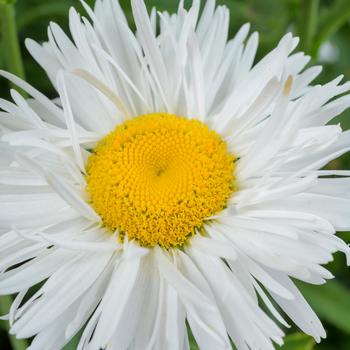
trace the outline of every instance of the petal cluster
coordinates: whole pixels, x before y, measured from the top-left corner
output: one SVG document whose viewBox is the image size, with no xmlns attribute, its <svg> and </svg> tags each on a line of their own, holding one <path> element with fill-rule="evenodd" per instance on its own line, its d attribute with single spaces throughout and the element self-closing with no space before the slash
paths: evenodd
<svg viewBox="0 0 350 350">
<path fill-rule="evenodd" d="M 329 162 L 350 150 L 350 133 L 328 123 L 350 106 L 350 83 L 341 83 L 342 76 L 324 85 L 311 85 L 321 70 L 320 66 L 305 68 L 310 58 L 302 53 L 293 53 L 299 41 L 290 34 L 285 35 L 273 50 L 259 61 L 255 62 L 259 34 L 249 34 L 249 24 L 244 25 L 232 39 L 228 39 L 229 13 L 225 6 L 216 7 L 214 0 L 206 0 L 203 12 L 197 0 L 186 10 L 181 0 L 176 14 L 151 12 L 149 16 L 142 0 L 131 0 L 136 30 L 134 34 L 117 0 L 97 0 L 93 10 L 84 3 L 87 18 L 70 9 L 69 17 L 71 40 L 57 24 L 51 23 L 48 29 L 48 42 L 41 45 L 30 40 L 26 42 L 27 48 L 46 72 L 57 92 L 57 99 L 52 101 L 27 83 L 5 71 L 0 73 L 27 92 L 32 98 L 24 99 L 17 91 L 11 90 L 13 102 L 0 100 L 0 295 L 17 294 L 7 318 L 13 334 L 20 338 L 34 337 L 30 350 L 60 349 L 83 328 L 78 349 L 160 349 L 188 350 L 187 322 L 200 348 L 206 350 L 230 349 L 232 340 L 238 350 L 274 350 L 274 343 L 283 344 L 284 327 L 292 322 L 319 341 L 326 334 L 317 317 L 293 283 L 293 278 L 319 285 L 333 277 L 323 265 L 329 262 L 336 251 L 344 252 L 350 265 L 350 249 L 334 232 L 350 230 L 350 172 L 341 170 L 323 170 Z M 95 145 L 117 126 L 134 116 L 162 112 L 197 119 L 221 136 L 237 159 L 234 172 L 240 187 L 229 200 L 227 208 L 204 222 L 203 227 L 183 249 L 143 248 L 126 236 L 123 243 L 118 243 L 118 229 L 110 236 L 100 217 L 89 204 L 86 191 L 86 161 Z"/>
</svg>

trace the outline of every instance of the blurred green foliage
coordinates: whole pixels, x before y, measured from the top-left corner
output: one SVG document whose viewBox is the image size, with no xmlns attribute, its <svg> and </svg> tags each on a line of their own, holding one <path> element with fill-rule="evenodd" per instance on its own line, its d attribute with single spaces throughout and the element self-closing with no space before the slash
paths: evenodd
<svg viewBox="0 0 350 350">
<path fill-rule="evenodd" d="M 290 31 L 302 38 L 299 47 L 312 57 L 311 64 L 321 64 L 325 67 L 317 82 L 328 81 L 343 73 L 346 80 L 350 80 L 350 0 L 218 0 L 218 4 L 225 4 L 231 10 L 231 21 L 230 32 L 232 36 L 243 23 L 250 22 L 253 30 L 260 32 L 260 44 L 257 60 L 274 47 L 285 32 Z M 350 350 L 350 271 L 345 266 L 345 258 L 338 253 L 329 267 L 337 279 L 324 286 L 311 286 L 300 283 L 299 286 L 310 303 L 322 319 L 329 337 L 317 346 L 311 338 L 300 333 L 294 328 L 289 329 L 283 350 Z M 84 13 L 78 0 L 4 0 L 0 0 L 0 55 L 0 68 L 10 70 L 20 70 L 20 66 L 12 68 L 8 58 L 9 45 L 8 34 L 11 29 L 5 24 L 3 16 L 6 4 L 16 3 L 13 8 L 16 14 L 16 25 L 23 58 L 25 74 L 28 81 L 48 96 L 55 97 L 55 93 L 44 73 L 23 47 L 24 38 L 30 37 L 40 42 L 47 41 L 47 27 L 50 21 L 56 21 L 68 32 L 68 8 L 74 6 Z M 24 343 L 8 337 L 6 322 L 0 320 L 0 350 L 18 350 L 26 348 Z M 145 0 L 149 7 L 156 6 L 158 10 L 176 11 L 178 0 Z M 331 163 L 328 167 L 350 169 L 350 156 L 346 155 Z M 350 129 L 350 113 L 346 112 L 334 122 L 341 122 L 344 129 Z M 0 80 L 0 97 L 9 98 L 9 86 L 6 80 Z M 129 0 L 120 1 L 133 27 Z M 8 300 L 1 296 L 0 313 L 7 313 Z M 64 349 L 69 350 L 76 349 L 78 336 Z M 350 233 L 343 233 L 342 237 L 350 243 Z M 194 339 L 190 337 L 191 349 L 197 349 Z M 93 6 L 93 0 L 86 1 Z"/>
<path fill-rule="evenodd" d="M 297 333 L 293 333 L 295 334 L 287 335 L 285 339 L 285 343 L 282 348 L 281 350 L 314 350 L 315 348 L 315 341 L 311 338 L 305 335 L 306 334 Z"/>
</svg>

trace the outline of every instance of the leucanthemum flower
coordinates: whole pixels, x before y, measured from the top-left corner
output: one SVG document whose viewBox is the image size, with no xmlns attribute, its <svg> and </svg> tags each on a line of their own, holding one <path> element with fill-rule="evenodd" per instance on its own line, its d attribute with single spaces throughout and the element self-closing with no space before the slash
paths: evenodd
<svg viewBox="0 0 350 350">
<path fill-rule="evenodd" d="M 232 39 L 228 39 L 229 13 L 225 6 L 215 7 L 215 0 L 206 1 L 203 13 L 197 0 L 186 10 L 181 1 L 177 14 L 151 12 L 150 17 L 142 0 L 131 0 L 137 32 L 133 34 L 117 0 L 97 0 L 94 11 L 83 3 L 89 18 L 82 17 L 72 8 L 69 14 L 71 40 L 55 22 L 48 29 L 49 41 L 41 45 L 30 40 L 26 42 L 28 50 L 44 69 L 58 93 L 58 98 L 52 101 L 20 79 L 6 72 L 0 73 L 32 96 L 28 101 L 12 89 L 13 103 L 1 100 L 0 237 L 0 295 L 17 294 L 8 316 L 12 333 L 21 338 L 34 337 L 30 350 L 61 349 L 79 330 L 83 329 L 78 349 L 160 349 L 189 350 L 187 322 L 201 350 L 231 349 L 231 341 L 240 350 L 274 349 L 273 343 L 283 344 L 283 328 L 292 322 L 318 341 L 326 335 L 321 323 L 294 284 L 292 278 L 320 285 L 333 276 L 322 265 L 332 260 L 332 254 L 338 250 L 345 252 L 350 263 L 350 249 L 334 232 L 350 230 L 350 173 L 346 171 L 321 170 L 329 161 L 350 150 L 350 133 L 327 123 L 350 105 L 350 83 L 340 84 L 342 76 L 322 86 L 309 85 L 321 71 L 320 67 L 304 68 L 310 59 L 302 53 L 293 53 L 299 41 L 290 34 L 285 35 L 274 50 L 254 65 L 258 41 L 258 33 L 249 34 L 249 25 L 244 25 Z"/>
</svg>

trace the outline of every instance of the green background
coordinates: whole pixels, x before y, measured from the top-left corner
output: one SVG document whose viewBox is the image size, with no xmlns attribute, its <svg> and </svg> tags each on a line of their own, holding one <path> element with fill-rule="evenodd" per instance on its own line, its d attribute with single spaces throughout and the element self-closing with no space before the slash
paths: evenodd
<svg viewBox="0 0 350 350">
<path fill-rule="evenodd" d="M 348 81 L 350 76 L 350 0 L 248 0 L 244 1 L 222 0 L 217 3 L 229 6 L 231 13 L 231 36 L 243 23 L 250 22 L 253 30 L 260 32 L 260 43 L 257 60 L 274 47 L 285 32 L 291 31 L 302 39 L 299 48 L 312 56 L 311 64 L 321 64 L 325 67 L 317 81 L 323 83 L 343 73 Z M 55 97 L 55 92 L 41 69 L 26 51 L 23 45 L 24 38 L 30 37 L 40 42 L 47 40 L 47 28 L 49 21 L 56 21 L 67 30 L 68 8 L 73 5 L 84 13 L 78 0 L 17 0 L 17 2 L 9 0 L 0 0 L 0 67 L 25 76 L 30 83 L 50 97 Z M 322 286 L 310 286 L 299 284 L 301 289 L 324 323 L 328 336 L 321 344 L 315 345 L 313 340 L 302 334 L 295 327 L 287 330 L 286 345 L 281 349 L 290 350 L 335 350 L 350 350 L 350 269 L 345 268 L 345 258 L 337 253 L 334 260 L 328 267 L 337 278 Z M 29 345 L 24 341 L 19 341 L 7 335 L 7 323 L 0 321 L 0 350 L 15 350 L 24 349 Z M 178 0 L 146 0 L 147 5 L 156 7 L 160 10 L 176 11 Z M 337 168 L 350 169 L 350 154 L 330 163 L 329 168 Z M 9 98 L 9 83 L 0 78 L 0 98 Z M 341 122 L 344 129 L 350 129 L 350 112 L 346 112 L 333 122 Z M 326 41 L 334 56 L 331 62 L 321 54 L 320 48 Z M 0 314 L 6 313 L 11 301 L 9 297 L 0 297 Z M 16 60 L 16 46 L 15 37 L 16 29 L 23 58 L 23 71 L 20 60 Z M 16 27 L 12 27 L 6 20 L 5 13 L 15 12 Z M 121 0 L 123 6 L 133 27 L 129 0 Z M 77 337 L 64 349 L 76 349 Z M 346 241 L 350 242 L 350 233 L 340 234 Z M 197 349 L 195 342 L 191 337 L 191 349 Z M 13 3 L 13 5 L 3 5 L 6 3 Z M 86 1 L 92 5 L 94 1 Z"/>
</svg>

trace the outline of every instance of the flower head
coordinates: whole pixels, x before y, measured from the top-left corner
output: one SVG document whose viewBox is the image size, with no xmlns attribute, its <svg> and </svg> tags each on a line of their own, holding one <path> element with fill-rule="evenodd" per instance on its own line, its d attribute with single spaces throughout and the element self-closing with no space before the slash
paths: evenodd
<svg viewBox="0 0 350 350">
<path fill-rule="evenodd" d="M 126 234 L 129 240 L 135 239 L 141 246 L 152 247 L 158 245 L 164 248 L 176 247 L 180 248 L 196 230 L 201 228 L 205 219 L 224 209 L 234 187 L 234 157 L 228 153 L 226 144 L 202 122 L 167 114 L 154 114 L 134 118 L 117 127 L 116 130 L 100 141 L 87 163 L 87 191 L 90 195 L 92 205 L 100 215 L 105 226 L 113 232 L 118 230 L 122 240 Z"/>
<path fill-rule="evenodd" d="M 334 232 L 350 230 L 350 173 L 346 171 L 322 170 L 325 165 L 350 149 L 350 134 L 337 125 L 328 125 L 329 121 L 350 106 L 349 83 L 341 84 L 341 76 L 323 86 L 310 84 L 320 72 L 320 67 L 305 68 L 310 58 L 302 53 L 293 53 L 299 41 L 290 34 L 284 36 L 273 51 L 254 64 L 258 41 L 258 33 L 249 34 L 249 25 L 244 25 L 232 39 L 228 39 L 229 13 L 225 6 L 215 7 L 215 0 L 207 0 L 202 13 L 198 0 L 187 11 L 181 1 L 176 14 L 150 12 L 150 17 L 142 0 L 131 0 L 137 32 L 133 33 L 117 0 L 97 0 L 93 11 L 83 2 L 89 20 L 71 9 L 69 15 L 71 39 L 54 22 L 49 25 L 49 41 L 41 45 L 28 39 L 27 48 L 43 68 L 57 91 L 58 98 L 52 101 L 25 82 L 5 71 L 0 73 L 32 96 L 27 100 L 13 90 L 13 102 L 0 101 L 1 164 L 0 179 L 0 295 L 18 293 L 8 316 L 12 333 L 21 338 L 34 337 L 30 350 L 61 349 L 79 330 L 84 329 L 77 349 L 188 349 L 187 322 L 200 348 L 206 350 L 231 349 L 231 340 L 238 350 L 274 350 L 273 343 L 283 344 L 283 328 L 291 321 L 318 341 L 326 335 L 322 325 L 294 284 L 292 278 L 320 285 L 333 276 L 322 266 L 332 260 L 333 252 L 344 251 L 350 264 L 350 249 Z"/>
</svg>

